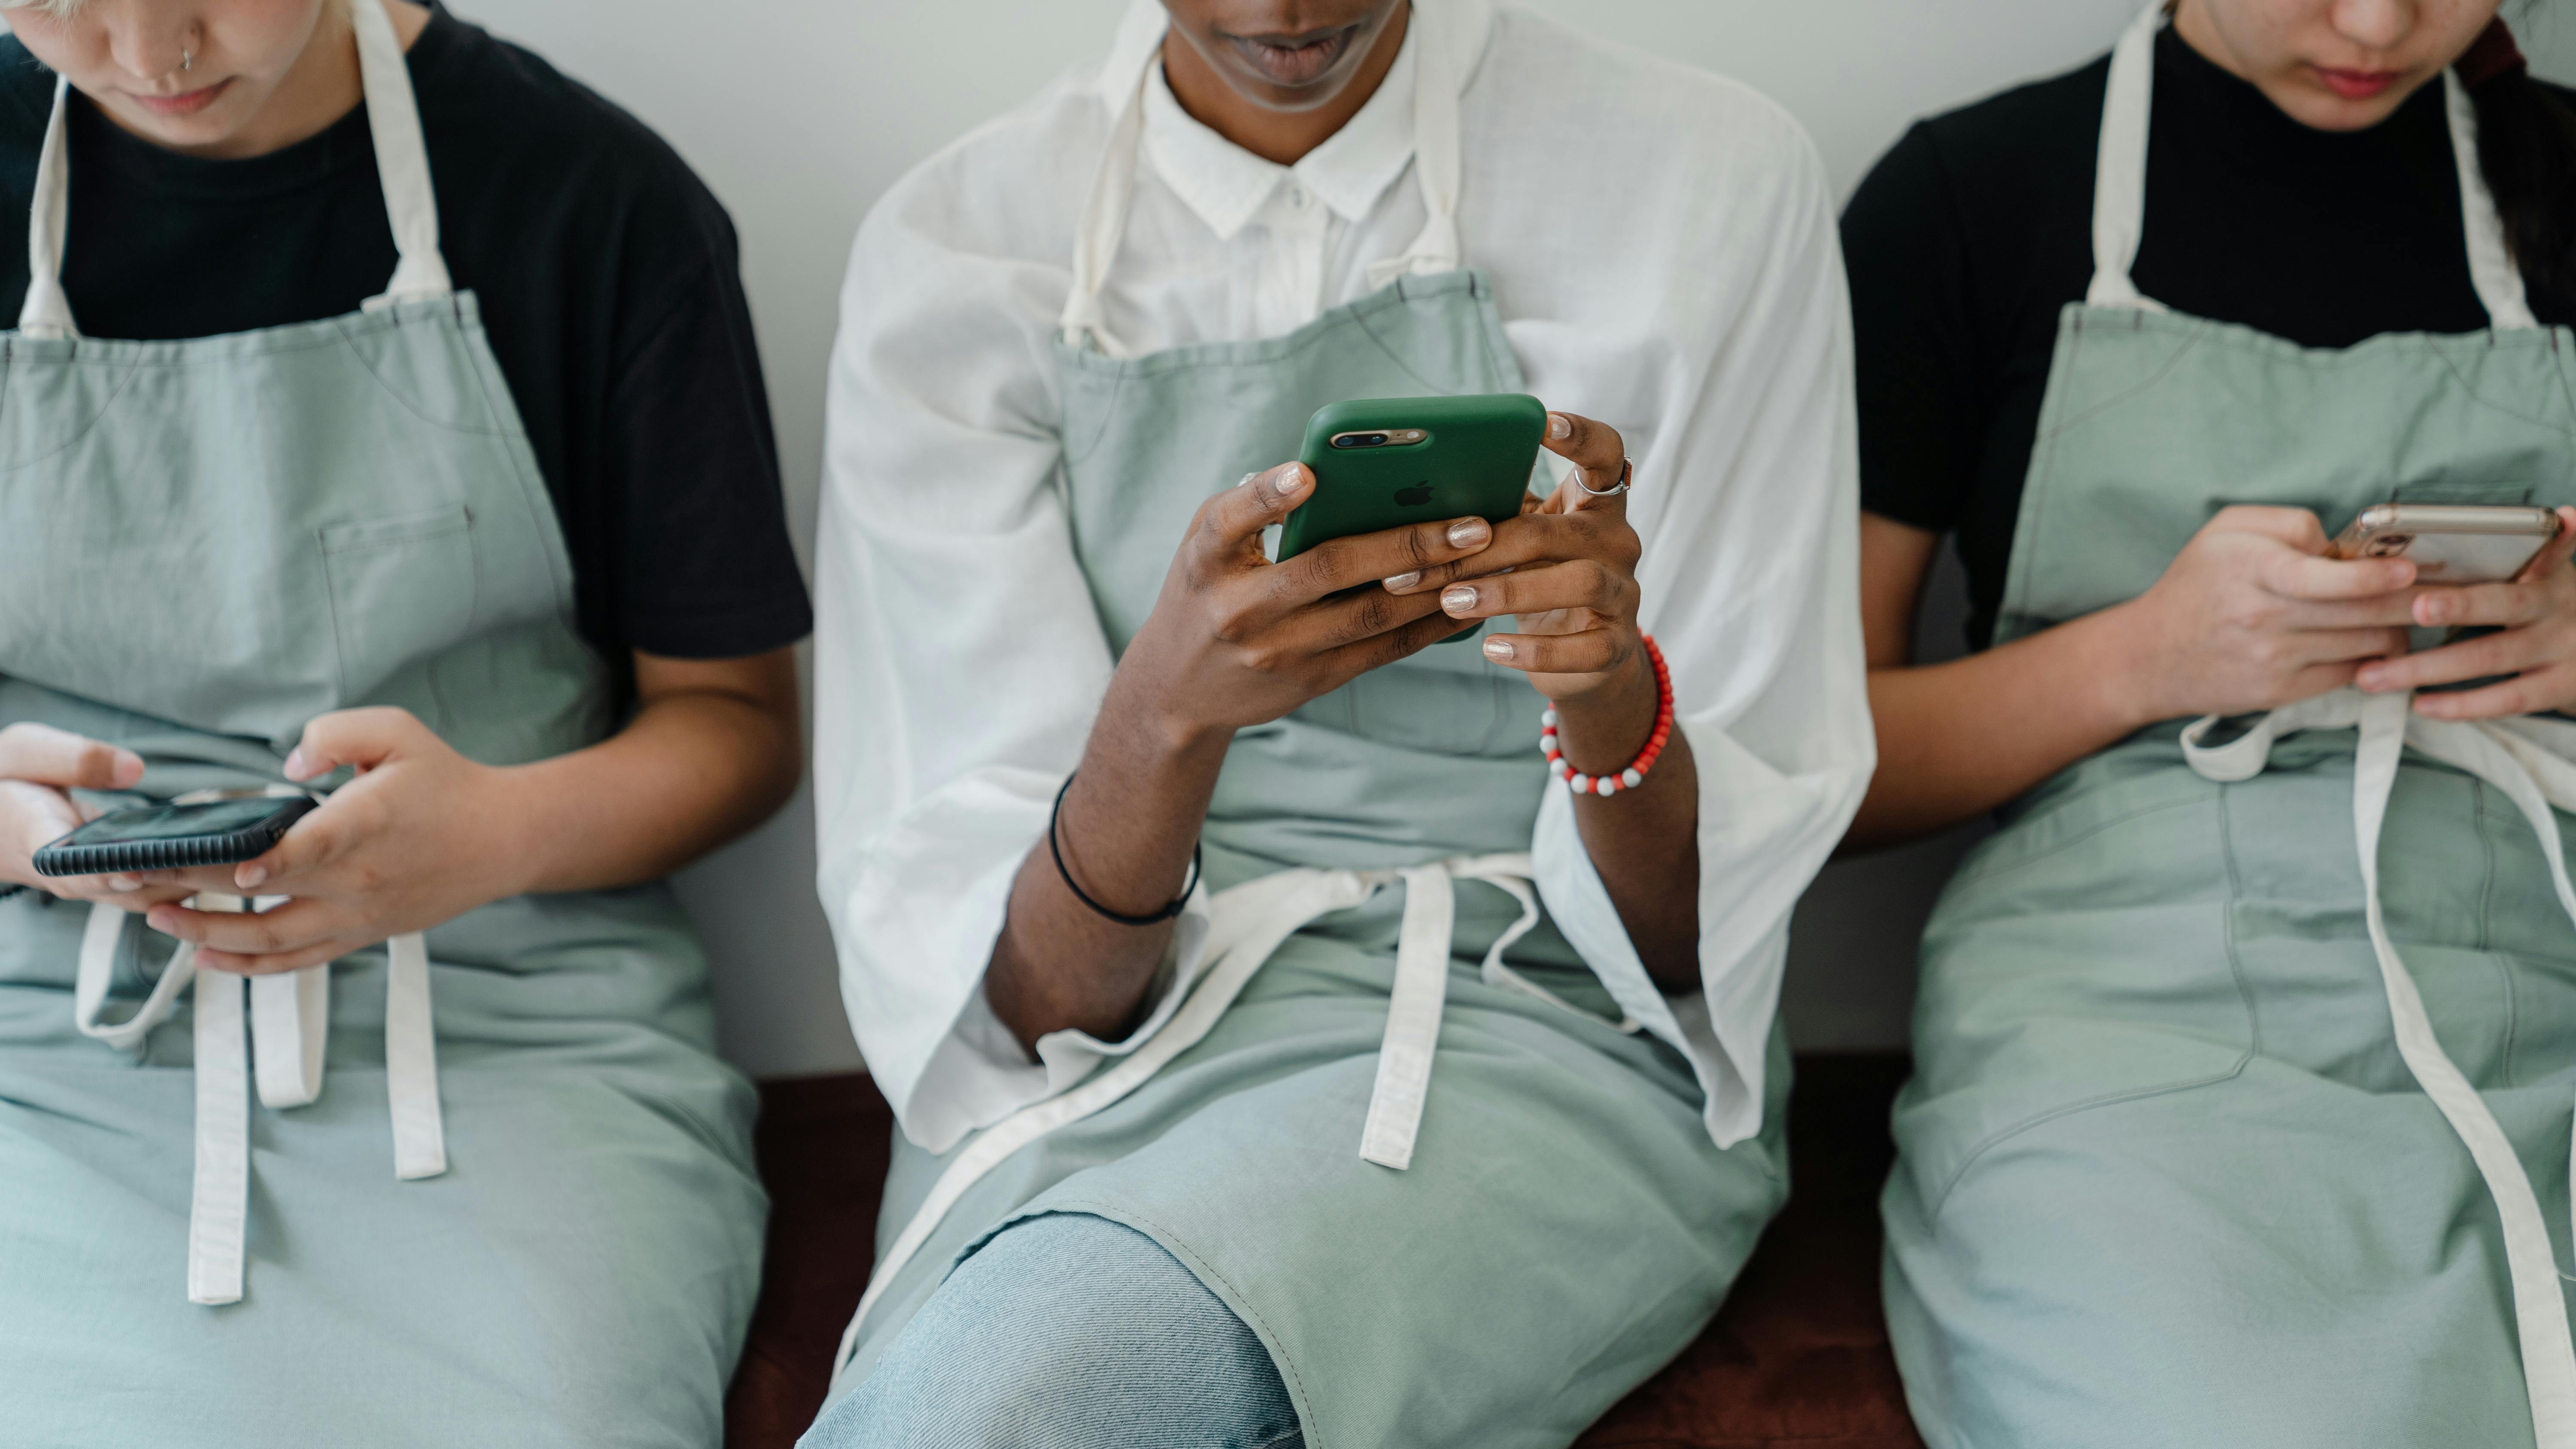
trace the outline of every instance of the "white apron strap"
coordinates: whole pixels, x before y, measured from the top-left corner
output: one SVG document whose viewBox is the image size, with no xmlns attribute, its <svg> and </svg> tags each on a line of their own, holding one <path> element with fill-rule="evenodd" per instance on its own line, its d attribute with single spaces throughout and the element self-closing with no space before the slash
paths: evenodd
<svg viewBox="0 0 2576 1449">
<path fill-rule="evenodd" d="M 67 224 L 68 171 L 67 120 L 69 81 L 58 77 L 49 118 L 40 151 L 29 221 L 29 280 L 17 329 L 32 338 L 66 338 L 79 336 L 61 280 Z"/>
<path fill-rule="evenodd" d="M 209 1306 L 235 1303 L 243 1297 L 249 1158 L 250 1055 L 245 1033 L 245 980 L 241 976 L 211 970 L 197 972 L 194 999 L 195 1160 L 191 1204 L 187 1274 L 190 1302 Z M 193 909 L 244 912 L 253 904 L 242 897 L 200 894 L 188 902 Z"/>
<path fill-rule="evenodd" d="M 2086 299 L 2092 306 L 2164 311 L 2163 307 L 2140 294 L 2130 278 L 2143 230 L 2149 122 L 2152 102 L 2155 39 L 2165 20 L 2165 0 L 2152 0 L 2115 45 L 2109 70 L 2097 149 L 2097 171 L 2092 224 L 2095 268 Z"/>
<path fill-rule="evenodd" d="M 1535 868 L 1531 857 L 1524 853 L 1486 857 L 1457 864 L 1452 872 L 1459 879 L 1481 880 L 1507 892 L 1520 906 L 1523 914 L 1493 944 L 1480 966 L 1480 978 L 1491 987 L 1519 992 L 1544 1002 L 1557 1009 L 1594 1021 L 1603 1020 L 1595 1013 L 1564 998 L 1524 976 L 1504 962 L 1504 952 L 1539 922 L 1540 904 L 1531 882 Z M 1644 1029 L 1643 1023 L 1631 1016 L 1623 1016 L 1615 1028 L 1623 1034 L 1635 1035 Z"/>
<path fill-rule="evenodd" d="M 113 905 L 95 903 L 85 929 L 75 976 L 75 1024 L 81 1032 L 119 1049 L 133 1049 L 172 1013 L 179 990 L 195 981 L 195 1171 L 191 1210 L 188 1286 L 191 1302 L 218 1306 L 241 1299 L 249 1169 L 248 1118 L 252 1082 L 268 1108 L 291 1108 L 313 1102 L 322 1088 L 329 1019 L 329 965 L 252 978 L 196 970 L 196 944 L 181 942 L 143 1004 L 123 1022 L 104 1021 L 105 1005 L 128 914 Z M 437 1077 L 428 962 L 424 937 L 414 932 L 389 940 L 385 1047 L 396 1178 L 410 1180 L 441 1175 L 447 1168 Z M 245 898 L 201 893 L 189 904 L 208 911 L 266 910 L 285 897 Z"/>
<path fill-rule="evenodd" d="M 183 941 L 175 950 L 144 1003 L 126 1020 L 109 1024 L 102 1017 L 128 913 L 109 903 L 94 903 L 84 933 L 75 978 L 75 1025 L 80 1032 L 120 1050 L 136 1049 L 148 1033 L 166 1019 L 175 1007 L 176 996 L 195 975 L 196 944 Z"/>
<path fill-rule="evenodd" d="M 274 1109 L 306 1105 L 317 1099 L 321 1091 L 329 1016 L 330 967 L 326 964 L 295 971 L 249 978 L 249 1005 L 257 1083 L 262 1104 Z M 252 910 L 268 910 L 279 898 L 265 898 L 250 905 Z"/>
<path fill-rule="evenodd" d="M 437 1072 L 429 964 L 423 935 L 414 932 L 392 938 L 387 944 L 388 995 L 385 1011 L 385 1051 L 396 1177 L 405 1181 L 438 1176 L 447 1170 Z"/>
<path fill-rule="evenodd" d="M 881 1257 L 836 1353 L 832 1372 L 836 1379 L 852 1358 L 861 1327 L 886 1288 L 917 1253 L 966 1191 L 1014 1152 L 1058 1128 L 1110 1106 L 1152 1077 L 1162 1066 L 1205 1036 L 1257 971 L 1287 937 L 1320 915 L 1364 903 L 1392 874 L 1300 869 L 1278 872 L 1229 889 L 1212 898 L 1211 942 L 1231 942 L 1181 1007 L 1149 1042 L 1078 1087 L 1004 1117 L 958 1151 L 897 1239 Z"/>
<path fill-rule="evenodd" d="M 1454 922 L 1454 896 L 1448 867 L 1438 863 L 1403 870 L 1406 897 L 1400 926 L 1387 1019 L 1359 1152 L 1364 1159 L 1399 1171 L 1409 1167 L 1428 1091 L 1443 1010 Z"/>
<path fill-rule="evenodd" d="M 194 1014 L 195 1156 L 190 1216 L 187 1285 L 189 1301 L 202 1305 L 228 1305 L 242 1299 L 249 1167 L 248 1137 L 249 1079 L 244 1011 L 244 979 L 231 973 L 195 972 Z"/>
<path fill-rule="evenodd" d="M 444 297 L 452 292 L 452 280 L 440 250 L 438 214 L 422 130 L 404 52 L 389 17 L 379 0 L 349 0 L 371 133 L 390 225 L 400 260 L 385 292 L 364 304 L 369 311 L 411 299 Z"/>
<path fill-rule="evenodd" d="M 348 0 L 369 122 L 399 263 L 384 293 L 366 302 L 369 311 L 404 300 L 447 296 L 453 283 L 440 251 L 437 210 L 414 95 L 399 38 L 379 0 Z M 68 215 L 68 79 L 58 79 L 38 164 L 29 224 L 29 281 L 17 328 L 30 337 L 67 338 L 79 335 L 61 280 Z"/>
<path fill-rule="evenodd" d="M 2551 803 L 2576 807 L 2576 769 L 2506 723 L 2433 721 L 2413 715 L 2410 693 L 2367 695 L 2348 688 L 2273 712 L 2240 738 L 2217 749 L 2199 746 L 2217 717 L 2199 720 L 2183 734 L 2186 759 L 2205 778 L 2235 782 L 2261 772 L 2275 739 L 2299 729 L 2359 725 L 2354 787 L 2354 821 L 2367 927 L 2389 1004 L 2396 1044 L 2412 1076 L 2468 1149 L 2499 1215 L 2537 1449 L 2576 1449 L 2576 1352 L 2546 1221 L 2521 1160 L 2479 1093 L 2443 1051 L 2417 988 L 2385 928 L 2379 884 L 2379 851 L 2388 801 L 2407 745 L 2499 787 L 2520 807 L 2541 845 L 2561 907 L 2576 926 L 2576 888 L 2571 888 Z"/>
<path fill-rule="evenodd" d="M 1371 264 L 1369 286 L 1379 288 L 1400 274 L 1447 272 L 1461 266 L 1462 250 L 1456 220 L 1463 161 L 1459 105 L 1462 80 L 1450 54 L 1449 28 L 1460 23 L 1446 5 L 1417 4 L 1410 12 L 1404 48 L 1415 68 L 1415 173 L 1428 216 L 1424 228 L 1403 254 Z M 1123 358 L 1132 354 L 1108 329 L 1101 297 L 1130 212 L 1143 128 L 1143 94 L 1160 62 L 1157 55 L 1142 65 L 1134 86 L 1123 93 L 1075 235 L 1070 289 L 1059 319 L 1059 333 L 1070 346 L 1092 345 L 1108 357 Z"/>
<path fill-rule="evenodd" d="M 1449 18 L 1441 7 L 1415 6 L 1410 23 L 1419 28 L 1407 38 L 1415 57 L 1415 174 L 1426 213 L 1426 225 L 1403 254 L 1373 263 L 1366 274 L 1369 287 L 1378 289 L 1404 274 L 1431 275 L 1455 270 L 1463 264 L 1463 250 L 1456 219 L 1461 182 L 1463 146 L 1460 119 L 1461 78 L 1456 73 L 1444 24 Z"/>
<path fill-rule="evenodd" d="M 2092 229 L 2095 270 L 2086 297 L 2088 305 L 2162 312 L 2168 309 L 2136 288 L 2132 275 L 2143 232 L 2156 37 L 2165 23 L 2166 0 L 2152 0 L 2114 46 L 2099 133 Z M 2502 224 L 2478 161 L 2476 113 L 2470 95 L 2454 70 L 2443 72 L 2447 116 L 2461 198 L 2466 247 L 2473 285 L 2496 330 L 2527 329 L 2539 326 L 2528 305 L 2523 280 L 2511 261 Z"/>
<path fill-rule="evenodd" d="M 2419 1084 L 2467 1146 L 2497 1208 L 2503 1230 L 2523 1367 L 2538 1449 L 2576 1449 L 2576 1355 L 2548 1229 L 2534 1190 L 2514 1149 L 2475 1088 L 2443 1052 L 2415 985 L 2386 932 L 2379 893 L 2378 848 L 2387 805 L 2408 732 L 2412 695 L 2401 692 L 2370 697 L 2363 706 L 2355 776 L 2355 822 L 2368 930 L 2383 976 L 2400 1053 Z M 2553 820 L 2545 836 L 2557 834 Z"/>
<path fill-rule="evenodd" d="M 2495 330 L 2535 330 L 2539 324 L 2528 303 L 2524 281 L 2512 260 L 2502 222 L 2479 163 L 2477 117 L 2472 97 L 2454 69 L 2445 67 L 2443 75 L 2448 123 L 2460 193 L 2467 255 L 2473 286 Z"/>
</svg>

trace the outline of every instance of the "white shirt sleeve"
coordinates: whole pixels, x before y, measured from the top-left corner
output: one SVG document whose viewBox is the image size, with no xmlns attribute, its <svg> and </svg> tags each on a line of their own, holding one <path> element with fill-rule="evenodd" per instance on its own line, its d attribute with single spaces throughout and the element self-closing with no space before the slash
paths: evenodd
<svg viewBox="0 0 2576 1449">
<path fill-rule="evenodd" d="M 1061 1090 L 1159 1028 L 1195 974 L 1206 921 L 1203 897 L 1183 920 L 1146 1023 L 1124 1044 L 1064 1031 L 1042 1039 L 1033 1062 L 985 1004 L 981 984 L 1020 864 L 1044 834 L 1055 793 L 1078 758 L 1113 667 L 1109 649 L 1072 546 L 1061 498 L 1050 339 L 1068 271 L 953 241 L 959 197 L 931 168 L 892 191 L 863 224 L 851 258 L 830 374 L 818 546 L 815 702 L 820 892 L 839 953 L 843 998 L 864 1057 L 908 1138 L 935 1152 L 1022 1106 Z M 1041 217 L 1063 199 L 1024 193 L 1017 200 Z"/>
<path fill-rule="evenodd" d="M 1689 743 L 1698 775 L 1699 950 L 1703 995 L 1667 998 L 1649 978 L 1579 838 L 1568 791 L 1553 787 L 1542 805 L 1533 845 L 1538 885 L 1555 921 L 1632 1019 L 1688 1056 L 1706 1093 L 1705 1122 L 1721 1147 L 1760 1130 L 1767 1041 L 1777 1007 L 1792 909 L 1855 813 L 1875 761 L 1857 603 L 1857 470 L 1849 315 L 1828 185 L 1811 145 L 1782 118 L 1787 133 L 1763 182 L 1735 199 L 1763 221 L 1705 240 L 1730 263 L 1706 273 L 1723 291 L 1713 314 L 1691 320 L 1722 338 L 1691 395 L 1671 399 L 1631 511 L 1643 539 L 1641 620 L 1669 661 L 1678 730 Z"/>
</svg>

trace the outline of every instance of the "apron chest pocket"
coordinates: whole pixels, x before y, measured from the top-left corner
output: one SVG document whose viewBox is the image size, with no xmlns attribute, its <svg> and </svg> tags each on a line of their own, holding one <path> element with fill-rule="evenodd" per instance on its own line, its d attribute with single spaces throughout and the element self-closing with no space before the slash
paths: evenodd
<svg viewBox="0 0 2576 1449">
<path fill-rule="evenodd" d="M 409 515 L 328 526 L 320 531 L 344 706 L 367 702 L 398 672 L 429 659 L 470 635 L 474 621 L 476 573 L 470 510 L 458 504 Z"/>
</svg>

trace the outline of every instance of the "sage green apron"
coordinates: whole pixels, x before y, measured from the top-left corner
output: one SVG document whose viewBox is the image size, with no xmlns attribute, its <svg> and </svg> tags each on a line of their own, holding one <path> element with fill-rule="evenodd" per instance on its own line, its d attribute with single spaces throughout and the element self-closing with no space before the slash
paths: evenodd
<svg viewBox="0 0 2576 1449">
<path fill-rule="evenodd" d="M 765 1202 L 750 1164 L 748 1088 L 714 1058 L 702 956 L 673 898 L 658 886 L 498 901 L 393 947 L 360 952 L 308 976 L 195 975 L 189 991 L 145 992 L 184 973 L 165 939 L 107 912 L 29 892 L 0 903 L 0 1437 L 8 1445 L 711 1445 L 756 1285 Z M 368 104 L 402 267 L 362 314 L 236 335 L 155 343 L 80 337 L 59 284 L 68 164 L 60 88 L 31 216 L 31 282 L 19 329 L 0 336 L 0 725 L 36 720 L 135 749 L 148 767 L 135 796 L 280 787 L 282 759 L 314 715 L 355 706 L 401 706 L 483 763 L 520 764 L 595 743 L 613 727 L 606 669 L 573 630 L 569 557 L 471 294 L 453 291 L 437 250 L 435 202 L 401 51 L 380 5 L 355 5 Z M 106 1001 L 75 991 L 86 935 Z"/>
<path fill-rule="evenodd" d="M 2563 727 L 2409 724 L 2407 698 L 2341 691 L 2272 715 L 2222 747 L 2220 722 L 2159 726 L 2074 765 L 2014 805 L 1949 887 L 1925 935 L 1913 1078 L 1894 1115 L 1901 1159 L 1884 1195 L 1890 1323 L 1916 1419 L 1933 1449 L 2087 1446 L 2566 1446 L 2575 1407 L 2558 1261 L 2567 1253 L 2571 1089 L 2576 1089 L 2576 939 L 2553 862 L 2576 786 Z M 2576 503 L 2576 339 L 2533 323 L 2474 160 L 2474 111 L 2446 75 L 2473 276 L 2494 330 L 2461 336 L 2386 335 L 2343 350 L 2309 350 L 2244 328 L 2170 314 L 2134 290 L 2157 6 L 2116 49 L 2103 119 L 2093 294 L 2064 315 L 2015 540 L 1998 644 L 2140 594 L 2217 509 L 2235 503 L 2308 507 L 2333 530 L 2384 501 Z"/>
<path fill-rule="evenodd" d="M 880 1274 L 854 1326 L 839 1387 L 855 1386 L 956 1262 L 1010 1222 L 1054 1211 L 1098 1214 L 1147 1233 L 1190 1267 L 1269 1347 L 1311 1446 L 1561 1446 L 1689 1342 L 1712 1314 L 1786 1190 L 1779 1116 L 1788 1062 L 1775 1036 L 1764 1134 L 1722 1153 L 1710 1141 L 1693 1072 L 1677 1052 L 1621 1025 L 1608 994 L 1535 908 L 1526 856 L 1547 774 L 1533 744 L 1542 703 L 1524 680 L 1463 643 L 1437 645 L 1235 738 L 1203 832 L 1217 966 L 1152 1041 L 1067 1094 L 987 1129 L 940 1158 L 898 1143 L 880 1225 Z M 1059 363 L 1065 484 L 1076 548 L 1112 647 L 1123 648 L 1146 616 L 1194 510 L 1250 470 L 1294 457 L 1312 410 L 1343 398 L 1518 391 L 1522 380 L 1484 279 L 1455 268 L 1456 89 L 1418 30 L 1417 169 L 1432 218 L 1411 273 L 1284 336 L 1120 357 L 1098 315 L 1096 290 L 1117 229 L 1085 227 Z M 1430 972 L 1417 1137 L 1403 1103 L 1421 961 Z M 1133 104 L 1112 140 L 1111 173 L 1137 135 Z M 1128 202 L 1123 184 L 1093 204 L 1115 222 Z M 1504 939 L 1511 964 L 1481 960 Z"/>
</svg>

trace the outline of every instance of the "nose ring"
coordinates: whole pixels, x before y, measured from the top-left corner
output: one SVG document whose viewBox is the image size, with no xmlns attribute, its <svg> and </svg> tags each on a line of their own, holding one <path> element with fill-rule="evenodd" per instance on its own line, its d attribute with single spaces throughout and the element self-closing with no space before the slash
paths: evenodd
<svg viewBox="0 0 2576 1449">
<path fill-rule="evenodd" d="M 180 70 L 184 72 L 193 70 L 193 52 L 187 48 L 183 48 Z"/>
</svg>

